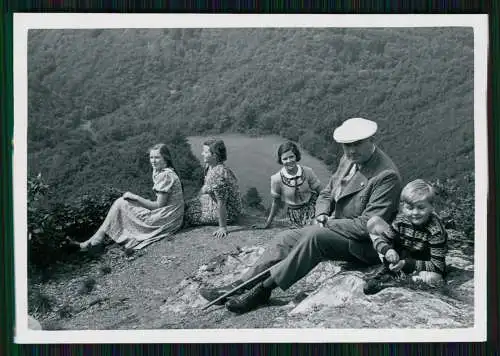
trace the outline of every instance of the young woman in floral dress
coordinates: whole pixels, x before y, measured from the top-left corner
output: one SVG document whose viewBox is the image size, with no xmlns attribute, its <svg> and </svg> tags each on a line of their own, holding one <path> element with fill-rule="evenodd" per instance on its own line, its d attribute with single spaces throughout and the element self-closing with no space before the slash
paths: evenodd
<svg viewBox="0 0 500 356">
<path fill-rule="evenodd" d="M 185 216 L 185 226 L 214 225 L 220 226 L 212 235 L 221 238 L 228 235 L 227 224 L 235 222 L 242 212 L 242 202 L 237 179 L 232 170 L 223 163 L 227 160 L 227 151 L 224 142 L 220 140 L 211 139 L 203 143 L 202 155 L 205 166 L 205 170 L 204 183 L 198 195 L 186 203 Z"/>
</svg>

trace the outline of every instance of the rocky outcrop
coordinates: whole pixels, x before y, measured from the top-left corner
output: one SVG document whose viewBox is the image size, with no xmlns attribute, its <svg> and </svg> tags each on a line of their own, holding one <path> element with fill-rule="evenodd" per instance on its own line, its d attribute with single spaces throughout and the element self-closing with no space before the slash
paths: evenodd
<svg viewBox="0 0 500 356">
<path fill-rule="evenodd" d="M 449 274 L 445 285 L 435 288 L 417 284 L 409 281 L 398 286 L 385 289 L 374 295 L 368 296 L 363 293 L 365 278 L 372 270 L 339 262 L 329 261 L 321 263 L 304 278 L 285 292 L 277 290 L 270 301 L 270 307 L 250 312 L 264 316 L 268 308 L 274 317 L 269 319 L 269 327 L 284 328 L 305 328 L 309 327 L 322 328 L 459 328 L 472 327 L 474 322 L 473 306 L 474 296 L 474 268 L 473 257 L 469 255 L 473 249 L 457 231 L 450 231 L 450 248 L 447 260 Z M 165 315 L 177 314 L 180 318 L 200 313 L 201 307 L 207 303 L 198 293 L 200 287 L 206 285 L 223 285 L 235 280 L 251 266 L 264 251 L 264 246 L 248 246 L 231 253 L 221 254 L 200 266 L 196 272 L 183 280 L 173 294 L 159 309 Z M 221 307 L 213 306 L 218 312 L 229 313 Z"/>
<path fill-rule="evenodd" d="M 201 227 L 180 232 L 172 241 L 163 240 L 129 257 L 118 245 L 112 245 L 99 257 L 81 261 L 80 265 L 66 266 L 45 281 L 29 280 L 29 314 L 40 322 L 44 330 L 187 329 L 312 328 L 465 328 L 473 325 L 474 279 L 473 245 L 460 233 L 450 230 L 449 250 L 447 261 L 449 272 L 446 285 L 433 289 L 412 283 L 402 283 L 399 287 L 388 288 L 374 295 L 366 296 L 362 291 L 364 279 L 372 270 L 349 264 L 330 261 L 321 263 L 305 277 L 286 291 L 274 290 L 269 305 L 246 314 L 236 315 L 219 306 L 201 309 L 208 302 L 199 295 L 200 286 L 225 284 L 237 280 L 262 254 L 269 243 L 283 229 L 277 227 L 265 230 L 251 230 L 249 222 L 242 226 L 231 226 L 229 238 L 217 239 L 212 236 L 215 227 Z"/>
</svg>

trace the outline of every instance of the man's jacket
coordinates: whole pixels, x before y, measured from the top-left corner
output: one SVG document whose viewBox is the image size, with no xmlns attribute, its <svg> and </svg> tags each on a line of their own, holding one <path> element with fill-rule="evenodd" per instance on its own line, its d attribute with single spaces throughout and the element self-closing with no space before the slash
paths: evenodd
<svg viewBox="0 0 500 356">
<path fill-rule="evenodd" d="M 325 214 L 329 216 L 327 227 L 350 240 L 350 253 L 367 263 L 375 263 L 379 261 L 377 253 L 373 247 L 366 227 L 367 221 L 373 216 L 379 216 L 390 223 L 397 213 L 399 202 L 399 198 L 402 186 L 401 178 L 398 169 L 392 161 L 383 151 L 376 147 L 374 152 L 370 159 L 362 164 L 359 169 L 343 188 L 336 203 L 334 196 L 339 184 L 351 168 L 352 162 L 343 156 L 336 171 L 325 188 L 321 192 L 316 203 L 316 215 Z"/>
</svg>

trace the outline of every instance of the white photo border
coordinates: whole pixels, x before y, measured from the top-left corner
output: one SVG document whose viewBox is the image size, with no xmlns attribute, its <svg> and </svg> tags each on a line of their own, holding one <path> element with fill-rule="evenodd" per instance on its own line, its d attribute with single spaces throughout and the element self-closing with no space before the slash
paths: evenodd
<svg viewBox="0 0 500 356">
<path fill-rule="evenodd" d="M 486 253 L 488 178 L 487 120 L 488 15 L 291 15 L 217 14 L 103 14 L 81 13 L 13 13 L 14 115 L 13 193 L 14 221 L 15 301 L 15 343 L 53 343 L 215 343 L 219 342 L 244 343 L 256 342 L 267 343 L 285 342 L 290 343 L 341 342 L 345 343 L 364 342 L 479 342 L 486 341 L 487 330 L 486 313 L 487 257 Z M 27 143 L 28 109 L 27 51 L 28 29 L 150 28 L 186 28 L 191 27 L 220 28 L 311 27 L 344 27 L 348 28 L 393 27 L 472 27 L 474 31 L 474 94 L 475 178 L 474 328 L 449 329 L 200 329 L 178 330 L 133 330 L 37 331 L 28 329 L 27 273 Z"/>
</svg>

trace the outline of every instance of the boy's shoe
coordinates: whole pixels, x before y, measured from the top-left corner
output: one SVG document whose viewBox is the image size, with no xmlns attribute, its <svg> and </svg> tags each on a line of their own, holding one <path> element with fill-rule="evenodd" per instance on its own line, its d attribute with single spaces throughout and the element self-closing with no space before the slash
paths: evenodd
<svg viewBox="0 0 500 356">
<path fill-rule="evenodd" d="M 383 264 L 378 265 L 378 266 L 369 272 L 365 274 L 365 278 L 366 280 L 377 279 L 381 277 L 390 272 L 390 270 L 387 265 L 383 263 Z"/>
<path fill-rule="evenodd" d="M 366 295 L 370 295 L 375 294 L 386 288 L 393 287 L 399 285 L 399 279 L 392 271 L 391 272 L 387 266 L 385 269 L 381 269 L 377 274 L 367 280 L 364 286 L 363 290 Z"/>
<path fill-rule="evenodd" d="M 377 293 L 386 288 L 393 286 L 397 283 L 382 282 L 377 280 L 372 279 L 372 280 L 367 281 L 363 289 L 365 295 L 372 295 Z"/>
<path fill-rule="evenodd" d="M 201 296 L 205 299 L 210 302 L 216 299 L 237 287 L 243 283 L 240 279 L 234 282 L 224 286 L 211 288 L 200 288 L 199 292 Z M 214 305 L 223 305 L 227 300 L 227 298 L 223 298 Z M 234 293 L 234 295 L 240 295 L 247 290 L 243 288 Z"/>
<path fill-rule="evenodd" d="M 257 308 L 258 306 L 266 304 L 269 300 L 272 292 L 272 288 L 265 288 L 261 282 L 245 294 L 230 300 L 225 304 L 226 308 L 230 311 L 234 313 L 240 314 L 245 313 Z"/>
</svg>

